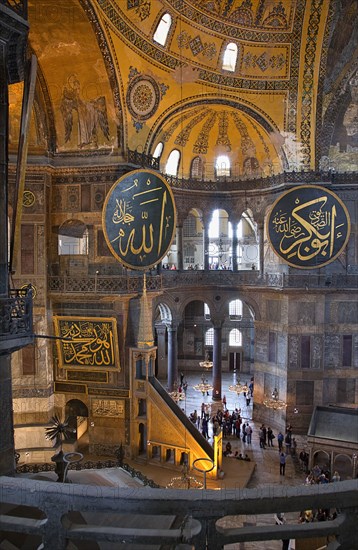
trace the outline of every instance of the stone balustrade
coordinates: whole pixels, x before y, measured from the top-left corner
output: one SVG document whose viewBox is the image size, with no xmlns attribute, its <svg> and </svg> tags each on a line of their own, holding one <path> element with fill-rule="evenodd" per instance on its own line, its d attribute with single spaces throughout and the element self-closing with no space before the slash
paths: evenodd
<svg viewBox="0 0 358 550">
<path fill-rule="evenodd" d="M 57 483 L 5 476 L 0 478 L 0 498 L 3 506 L 0 518 L 1 531 L 32 534 L 43 547 L 58 550 L 64 549 L 70 542 L 83 541 L 169 545 L 173 548 L 218 549 L 225 545 L 242 542 L 320 537 L 335 536 L 334 548 L 352 550 L 358 547 L 358 480 L 350 480 L 322 485 L 289 487 L 285 486 L 272 486 L 255 489 L 187 490 L 157 489 L 148 487 L 130 488 Z M 278 512 L 297 512 L 297 520 L 301 511 L 320 508 L 338 510 L 337 518 L 323 522 L 303 523 L 294 522 L 278 526 L 274 524 L 274 514 Z M 263 514 L 272 516 L 272 524 L 260 523 L 260 518 Z M 225 516 L 240 516 L 241 523 L 234 525 L 232 519 L 225 521 Z M 245 516 L 256 516 L 256 525 L 245 522 Z M 24 507 L 21 515 L 15 510 L 19 506 Z M 26 507 L 32 507 L 27 515 Z"/>
</svg>

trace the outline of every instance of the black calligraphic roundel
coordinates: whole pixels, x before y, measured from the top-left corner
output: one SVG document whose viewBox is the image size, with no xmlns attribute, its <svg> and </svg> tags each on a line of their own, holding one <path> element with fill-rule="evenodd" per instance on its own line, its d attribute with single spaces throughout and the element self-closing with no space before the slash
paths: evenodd
<svg viewBox="0 0 358 550">
<path fill-rule="evenodd" d="M 104 205 L 102 215 L 102 223 L 106 242 L 112 254 L 122 263 L 129 268 L 137 270 L 145 270 L 160 262 L 170 247 L 173 239 L 176 226 L 176 214 L 173 194 L 165 179 L 157 173 L 151 170 L 135 170 L 118 179 L 112 187 L 107 196 Z"/>
<path fill-rule="evenodd" d="M 310 269 L 323 267 L 337 258 L 344 249 L 348 241 L 350 233 L 350 218 L 346 207 L 339 197 L 324 187 L 312 185 L 304 185 L 291 189 L 279 197 L 273 205 L 267 219 L 267 232 L 272 248 L 279 257 L 291 266 L 301 269 Z"/>
</svg>

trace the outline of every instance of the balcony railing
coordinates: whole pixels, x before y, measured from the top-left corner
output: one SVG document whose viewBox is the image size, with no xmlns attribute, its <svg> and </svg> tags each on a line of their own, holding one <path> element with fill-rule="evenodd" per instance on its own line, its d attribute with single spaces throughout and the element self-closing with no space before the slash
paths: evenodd
<svg viewBox="0 0 358 550">
<path fill-rule="evenodd" d="M 358 533 L 356 526 L 358 507 L 358 480 L 350 480 L 327 484 L 293 487 L 279 485 L 254 489 L 225 489 L 224 481 L 222 490 L 184 490 L 145 488 L 130 488 L 58 483 L 3 476 L 0 480 L 0 493 L 4 511 L 0 517 L 1 530 L 9 535 L 19 533 L 31 534 L 38 547 L 60 550 L 77 541 L 96 543 L 102 541 L 132 545 L 145 544 L 168 545 L 171 549 L 185 543 L 196 550 L 223 548 L 225 545 L 251 541 L 263 541 L 289 539 L 308 539 L 321 536 L 325 542 L 328 536 L 336 538 L 334 548 L 352 550 L 358 547 Z M 323 508 L 340 511 L 335 519 L 320 522 L 302 523 L 295 522 L 277 526 L 274 522 L 274 515 L 278 512 L 297 512 L 297 520 L 301 511 Z M 246 515 L 255 516 L 256 525 L 242 523 Z M 262 521 L 260 515 L 272 516 L 272 525 Z M 241 516 L 241 523 L 235 524 L 233 516 Z M 231 516 L 229 521 L 224 520 L 226 516 Z"/>
<path fill-rule="evenodd" d="M 358 274 L 297 274 L 265 273 L 262 277 L 259 271 L 247 270 L 233 272 L 229 270 L 163 270 L 160 275 L 146 275 L 146 287 L 148 291 L 158 291 L 176 288 L 176 289 L 203 286 L 212 286 L 230 289 L 240 286 L 257 287 L 263 287 L 283 289 L 295 288 L 304 290 L 335 289 L 356 290 L 358 286 Z M 48 280 L 50 292 L 69 293 L 127 294 L 140 292 L 143 287 L 143 276 L 84 276 L 80 277 L 66 276 L 51 276 Z"/>
<path fill-rule="evenodd" d="M 33 298 L 31 288 L 25 289 L 15 289 L 10 291 L 9 297 L 4 298 L 0 298 L 0 354 L 5 354 L 10 353 L 27 345 L 33 340 Z"/>
<path fill-rule="evenodd" d="M 27 20 L 27 10 L 28 4 L 27 0 L 0 0 L 0 4 L 6 6 L 11 9 L 23 18 Z"/>
<path fill-rule="evenodd" d="M 178 189 L 212 191 L 226 191 L 258 189 L 266 189 L 273 188 L 287 184 L 307 184 L 314 183 L 342 185 L 347 184 L 358 184 L 358 176 L 357 172 L 348 172 L 340 173 L 333 171 L 324 172 L 323 171 L 292 171 L 264 177 L 250 177 L 245 176 L 217 177 L 215 180 L 191 178 L 181 178 L 167 174 L 163 174 L 168 183 L 174 188 Z M 128 149 L 127 154 L 128 162 L 134 164 L 139 167 L 155 169 L 159 171 L 160 167 L 159 159 L 155 158 L 150 155 L 136 151 L 132 151 Z"/>
</svg>

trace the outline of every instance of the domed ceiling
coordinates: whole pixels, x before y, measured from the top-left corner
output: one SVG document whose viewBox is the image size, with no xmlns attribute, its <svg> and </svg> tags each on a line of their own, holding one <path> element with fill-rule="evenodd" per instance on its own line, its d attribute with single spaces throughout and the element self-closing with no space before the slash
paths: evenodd
<svg viewBox="0 0 358 550">
<path fill-rule="evenodd" d="M 322 110 L 321 82 L 324 76 L 330 37 L 338 16 L 336 1 L 308 0 L 133 0 L 68 0 L 59 7 L 50 0 L 29 0 L 29 50 L 39 58 L 30 152 L 49 151 L 51 155 L 84 157 L 98 155 L 125 160 L 127 149 L 153 154 L 157 143 L 164 142 L 161 170 L 171 150 L 177 148 L 181 153 L 180 173 L 188 178 L 192 159 L 198 154 L 206 164 L 204 177 L 211 179 L 217 155 L 228 154 L 235 177 L 273 174 L 286 169 L 313 168 L 317 163 L 316 136 Z M 14 150 L 18 138 L 22 87 L 15 84 L 10 91 L 10 150 Z M 163 45 L 154 39 L 155 31 L 164 16 L 170 23 L 167 37 Z M 228 68 L 224 63 L 225 52 L 232 47 L 236 50 L 235 62 Z"/>
</svg>

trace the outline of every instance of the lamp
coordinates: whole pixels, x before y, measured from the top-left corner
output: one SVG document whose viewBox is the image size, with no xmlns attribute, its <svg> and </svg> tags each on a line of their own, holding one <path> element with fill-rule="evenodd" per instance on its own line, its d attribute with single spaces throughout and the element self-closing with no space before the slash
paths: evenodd
<svg viewBox="0 0 358 550">
<path fill-rule="evenodd" d="M 265 396 L 263 403 L 266 407 L 275 410 L 282 410 L 286 408 L 288 404 L 284 401 L 279 399 L 278 396 L 278 391 L 275 387 L 271 394 L 271 396 Z"/>
<path fill-rule="evenodd" d="M 166 486 L 166 488 L 173 489 L 204 489 L 204 484 L 193 476 L 188 475 L 188 466 L 186 462 L 184 462 L 182 470 L 182 475 L 180 476 L 173 477 L 170 481 Z"/>
<path fill-rule="evenodd" d="M 236 384 L 232 385 L 229 386 L 229 391 L 231 391 L 236 393 L 239 395 L 240 393 L 244 393 L 248 392 L 249 389 L 246 383 L 245 384 L 241 384 L 239 380 Z"/>
<path fill-rule="evenodd" d="M 207 393 L 212 390 L 213 390 L 213 386 L 207 382 L 202 382 L 194 386 L 193 387 L 194 390 L 202 392 L 203 396 L 206 392 Z"/>
<path fill-rule="evenodd" d="M 213 362 L 207 358 L 203 361 L 199 362 L 199 366 L 203 368 L 208 371 L 210 369 L 213 367 Z"/>
</svg>

